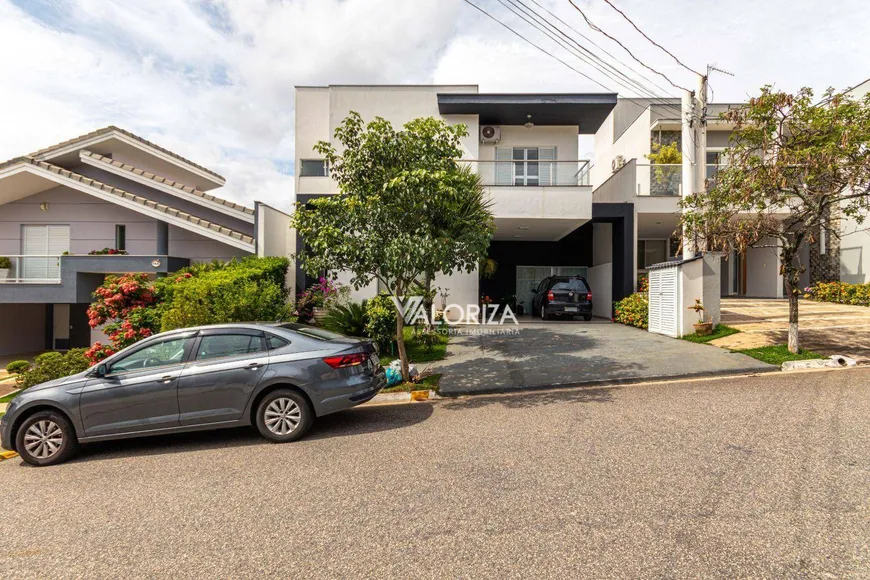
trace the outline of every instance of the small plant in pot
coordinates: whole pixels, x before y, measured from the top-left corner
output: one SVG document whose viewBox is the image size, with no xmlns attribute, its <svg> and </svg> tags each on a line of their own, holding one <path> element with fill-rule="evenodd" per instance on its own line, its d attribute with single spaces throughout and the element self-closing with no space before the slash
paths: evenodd
<svg viewBox="0 0 870 580">
<path fill-rule="evenodd" d="M 699 318 L 699 322 L 693 325 L 697 335 L 702 336 L 708 336 L 712 334 L 713 326 L 712 321 L 708 322 L 704 322 L 704 308 L 699 298 L 695 298 L 695 305 L 688 307 L 689 310 L 694 310 L 697 314 Z"/>
<path fill-rule="evenodd" d="M 4 281 L 7 279 L 9 271 L 11 268 L 11 260 L 7 257 L 0 256 L 0 281 Z"/>
</svg>

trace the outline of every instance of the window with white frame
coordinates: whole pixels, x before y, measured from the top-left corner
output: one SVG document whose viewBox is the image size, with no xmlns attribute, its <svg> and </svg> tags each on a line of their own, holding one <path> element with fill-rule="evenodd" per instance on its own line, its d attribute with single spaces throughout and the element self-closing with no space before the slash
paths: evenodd
<svg viewBox="0 0 870 580">
<path fill-rule="evenodd" d="M 496 164 L 496 185 L 533 186 L 547 186 L 555 184 L 556 176 L 556 147 L 498 147 L 496 151 Z"/>
</svg>

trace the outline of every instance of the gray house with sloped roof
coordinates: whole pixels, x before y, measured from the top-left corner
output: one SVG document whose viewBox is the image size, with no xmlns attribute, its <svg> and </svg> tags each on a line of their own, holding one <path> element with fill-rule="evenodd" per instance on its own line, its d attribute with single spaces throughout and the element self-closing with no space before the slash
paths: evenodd
<svg viewBox="0 0 870 580">
<path fill-rule="evenodd" d="M 253 255 L 287 255 L 290 241 L 287 214 L 256 201 L 252 209 L 226 200 L 212 193 L 226 183 L 221 175 L 118 127 L 110 126 L 0 164 L 0 256 L 9 258 L 12 267 L 0 271 L 0 355 L 88 346 L 102 334 L 89 328 L 86 313 L 93 292 L 106 275 L 141 271 L 159 277 L 191 263 Z M 120 250 L 127 254 L 90 255 L 105 248 Z"/>
</svg>

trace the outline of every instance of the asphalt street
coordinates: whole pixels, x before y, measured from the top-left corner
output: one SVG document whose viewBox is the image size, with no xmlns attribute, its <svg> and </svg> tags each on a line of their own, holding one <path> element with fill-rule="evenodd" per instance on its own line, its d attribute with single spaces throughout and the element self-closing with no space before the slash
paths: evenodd
<svg viewBox="0 0 870 580">
<path fill-rule="evenodd" d="M 789 578 L 870 577 L 870 368 L 490 396 L 404 405 L 363 407 L 322 419 L 305 440 L 287 445 L 269 444 L 247 429 L 89 445 L 78 460 L 51 468 L 31 468 L 17 459 L 0 462 L 0 578 L 6 578 L 238 578 L 242 577 L 361 578 Z"/>
</svg>

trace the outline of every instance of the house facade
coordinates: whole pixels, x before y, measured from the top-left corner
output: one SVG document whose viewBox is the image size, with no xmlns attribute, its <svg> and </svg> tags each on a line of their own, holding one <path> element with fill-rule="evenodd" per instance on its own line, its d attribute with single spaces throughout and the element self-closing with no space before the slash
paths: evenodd
<svg viewBox="0 0 870 580">
<path fill-rule="evenodd" d="M 451 124 L 466 124 L 469 135 L 462 140 L 463 160 L 479 173 L 493 204 L 496 231 L 488 255 L 498 264 L 494 276 L 480 280 L 477 272 L 435 277 L 435 286 L 445 290 L 447 303 L 477 304 L 483 294 L 500 303 L 514 296 L 529 309 L 533 289 L 547 275 L 583 275 L 588 279 L 596 298 L 596 314 L 610 317 L 610 305 L 634 289 L 634 213 L 622 203 L 594 203 L 591 160 L 578 158 L 578 134 L 595 135 L 617 104 L 616 94 L 481 94 L 475 85 L 445 86 L 342 86 L 296 87 L 296 177 L 295 200 L 304 203 L 317 197 L 339 193 L 335 182 L 328 176 L 328 168 L 312 149 L 318 140 L 330 141 L 337 126 L 354 110 L 367 122 L 379 115 L 398 127 L 415 118 L 432 116 Z M 380 288 L 375 283 L 355 293 L 356 300 L 376 295 Z M 296 287 L 301 290 L 312 283 L 297 266 Z M 298 248 L 305 242 L 296 238 Z"/>
<path fill-rule="evenodd" d="M 103 334 L 89 328 L 86 311 L 93 292 L 106 275 L 141 271 L 157 277 L 194 262 L 223 260 L 250 255 L 287 255 L 289 246 L 288 215 L 259 202 L 252 209 L 227 201 L 213 193 L 226 183 L 223 176 L 118 127 L 110 126 L 0 164 L 0 256 L 9 258 L 10 268 L 0 271 L 0 355 L 89 346 Z M 113 255 L 89 254 L 106 248 L 127 252 Z"/>
</svg>

